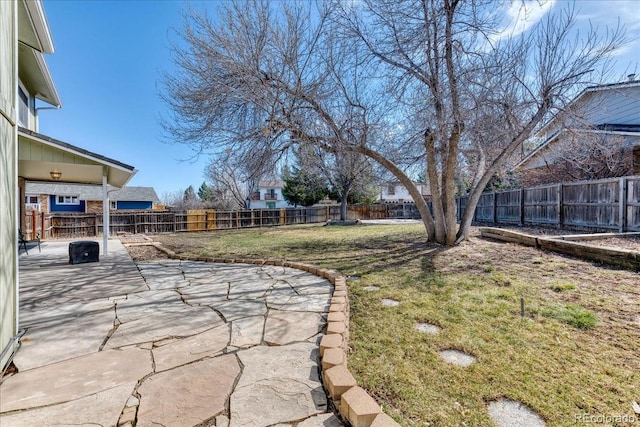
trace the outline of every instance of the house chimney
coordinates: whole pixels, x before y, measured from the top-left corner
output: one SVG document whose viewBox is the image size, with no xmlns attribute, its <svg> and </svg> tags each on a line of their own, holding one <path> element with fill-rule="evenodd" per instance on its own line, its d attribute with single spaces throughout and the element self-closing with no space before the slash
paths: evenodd
<svg viewBox="0 0 640 427">
<path fill-rule="evenodd" d="M 630 74 L 627 75 L 628 81 L 630 81 L 631 82 L 635 80 L 635 78 L 636 74 L 634 73 Z"/>
</svg>

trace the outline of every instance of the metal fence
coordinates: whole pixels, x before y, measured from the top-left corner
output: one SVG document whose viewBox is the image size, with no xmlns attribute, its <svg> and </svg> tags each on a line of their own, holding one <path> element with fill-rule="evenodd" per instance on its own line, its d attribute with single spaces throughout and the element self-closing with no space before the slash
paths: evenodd
<svg viewBox="0 0 640 427">
<path fill-rule="evenodd" d="M 566 228 L 627 231 L 640 231 L 640 176 L 549 185 L 497 192 L 489 192 L 482 195 L 476 208 L 474 219 L 476 223 L 531 225 L 549 225 Z M 152 234 L 178 232 L 190 232 L 319 223 L 340 220 L 340 206 L 321 206 L 320 207 L 240 210 L 235 211 L 193 210 L 181 212 L 138 211 L 122 212 L 115 211 L 110 213 L 110 233 L 114 235 L 128 233 L 134 234 L 143 233 Z M 75 238 L 101 235 L 103 229 L 102 214 L 83 213 L 77 214 L 61 213 L 41 214 L 30 211 L 24 220 L 26 238 L 33 238 L 37 232 L 43 238 Z M 348 219 L 420 219 L 419 213 L 414 203 L 354 205 L 348 206 Z M 458 220 L 462 217 L 467 204 L 467 196 L 457 199 Z"/>
</svg>

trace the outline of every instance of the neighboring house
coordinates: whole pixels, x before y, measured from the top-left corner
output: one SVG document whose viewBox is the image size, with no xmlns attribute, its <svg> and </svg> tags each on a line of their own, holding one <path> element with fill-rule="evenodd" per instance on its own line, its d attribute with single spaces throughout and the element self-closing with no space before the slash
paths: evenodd
<svg viewBox="0 0 640 427">
<path fill-rule="evenodd" d="M 247 208 L 250 209 L 273 209 L 291 207 L 291 205 L 283 198 L 282 191 L 285 185 L 284 181 L 279 181 L 276 180 L 272 181 L 259 181 L 257 192 L 252 193 Z"/>
<path fill-rule="evenodd" d="M 398 203 L 413 202 L 413 198 L 405 186 L 397 182 L 389 182 L 381 184 L 380 191 L 377 201 L 381 203 Z M 423 197 L 427 200 L 431 197 L 429 186 L 428 184 L 420 183 L 415 183 Z"/>
<path fill-rule="evenodd" d="M 635 75 L 629 75 L 630 80 L 625 82 L 588 87 L 577 96 L 562 113 L 551 120 L 534 136 L 542 142 L 521 161 L 513 167 L 513 171 L 521 175 L 523 185 L 527 186 L 581 179 L 593 179 L 636 174 L 640 174 L 640 80 L 633 80 Z"/>
<path fill-rule="evenodd" d="M 19 347 L 18 296 L 18 228 L 23 227 L 25 191 L 25 181 L 54 181 L 102 185 L 104 200 L 108 200 L 107 185 L 123 187 L 136 172 L 133 167 L 38 133 L 38 119 L 36 99 L 55 107 L 61 107 L 60 99 L 43 55 L 53 53 L 53 42 L 41 0 L 15 0 L 11 1 L 0 1 L 0 219 L 0 309 L 0 371 L 5 367 Z M 103 236 L 102 255 L 107 255 L 108 232 Z M 108 209 L 106 210 L 104 221 L 108 231 Z"/>
<path fill-rule="evenodd" d="M 86 212 L 99 213 L 103 211 L 102 186 L 44 182 L 27 182 L 25 192 L 25 205 L 28 210 L 34 210 L 47 213 L 52 212 Z M 153 187 L 139 187 L 127 186 L 120 189 L 108 185 L 108 192 L 110 204 L 110 210 L 152 210 L 159 203 L 159 199 Z"/>
</svg>

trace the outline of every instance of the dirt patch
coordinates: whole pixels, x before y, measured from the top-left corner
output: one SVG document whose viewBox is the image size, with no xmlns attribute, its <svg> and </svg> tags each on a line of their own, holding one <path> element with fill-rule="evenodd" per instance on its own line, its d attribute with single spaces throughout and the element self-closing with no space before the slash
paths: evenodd
<svg viewBox="0 0 640 427">
<path fill-rule="evenodd" d="M 160 250 L 154 246 L 149 244 L 143 245 L 126 245 L 125 243 L 125 247 L 129 254 L 134 261 L 146 261 L 162 259 L 167 259 L 169 258 L 166 253 Z"/>
<path fill-rule="evenodd" d="M 578 241 L 578 242 L 590 245 L 620 249 L 640 251 L 640 236 L 632 235 L 630 236 L 603 237 L 602 239 Z M 592 234 L 587 232 L 583 233 L 567 230 L 563 230 L 555 228 L 541 227 L 497 227 L 534 236 L 556 236 L 582 234 Z"/>
<path fill-rule="evenodd" d="M 633 237 L 617 237 L 586 241 L 587 244 L 620 249 L 631 250 L 640 252 L 640 237 L 637 236 Z"/>
</svg>

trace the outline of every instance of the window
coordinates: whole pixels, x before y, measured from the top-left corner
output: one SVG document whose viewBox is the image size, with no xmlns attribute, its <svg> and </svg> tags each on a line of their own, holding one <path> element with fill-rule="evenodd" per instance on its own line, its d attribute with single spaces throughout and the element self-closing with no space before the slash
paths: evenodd
<svg viewBox="0 0 640 427">
<path fill-rule="evenodd" d="M 389 185 L 387 189 L 387 193 L 390 195 L 395 195 L 395 185 Z"/>
<path fill-rule="evenodd" d="M 79 200 L 79 196 L 57 196 L 56 199 L 58 205 L 78 205 L 80 204 Z"/>
<path fill-rule="evenodd" d="M 26 208 L 31 210 L 40 211 L 41 209 L 39 197 L 38 195 L 26 195 L 25 198 L 25 206 Z"/>
<path fill-rule="evenodd" d="M 29 117 L 29 98 L 28 94 L 24 88 L 19 84 L 18 91 L 19 100 L 18 115 L 18 121 L 20 125 L 24 127 L 28 127 Z"/>
<path fill-rule="evenodd" d="M 276 191 L 275 189 L 268 189 L 266 193 L 265 194 L 265 200 L 277 200 L 277 196 Z"/>
<path fill-rule="evenodd" d="M 275 209 L 276 207 L 276 203 L 274 202 L 268 202 L 266 203 L 267 209 Z"/>
</svg>

